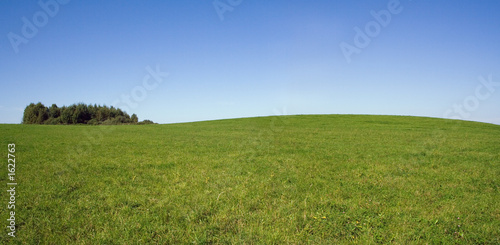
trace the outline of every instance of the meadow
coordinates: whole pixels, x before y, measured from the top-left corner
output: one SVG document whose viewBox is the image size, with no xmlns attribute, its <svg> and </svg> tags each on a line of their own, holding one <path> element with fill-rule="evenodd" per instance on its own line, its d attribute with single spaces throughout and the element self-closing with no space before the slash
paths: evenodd
<svg viewBox="0 0 500 245">
<path fill-rule="evenodd" d="M 274 244 L 496 244 L 500 243 L 500 125 L 443 119 L 397 116 L 332 115 L 298 115 L 234 119 L 161 125 L 126 125 L 104 126 L 70 125 L 0 125 L 0 140 L 4 154 L 4 163 L 0 170 L 0 182 L 3 186 L 0 202 L 0 244 Z M 8 236 L 8 194 L 7 143 L 16 145 L 16 238 Z"/>
</svg>

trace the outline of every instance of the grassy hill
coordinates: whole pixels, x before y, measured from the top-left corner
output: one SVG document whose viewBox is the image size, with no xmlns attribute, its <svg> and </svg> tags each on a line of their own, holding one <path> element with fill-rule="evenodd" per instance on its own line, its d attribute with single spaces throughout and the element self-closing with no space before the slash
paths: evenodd
<svg viewBox="0 0 500 245">
<path fill-rule="evenodd" d="M 196 243 L 245 243 L 249 244 L 294 243 L 328 244 L 341 243 L 449 243 L 500 244 L 500 126 L 482 123 L 417 117 L 342 115 L 308 115 L 236 119 L 167 125 L 75 126 L 0 125 L 0 140 L 4 154 L 4 164 L 0 171 L 0 181 L 4 187 L 0 201 L 1 226 L 0 243 L 85 244 Z M 7 146 L 10 142 L 16 144 L 16 239 L 7 235 L 9 194 L 7 190 Z"/>
</svg>

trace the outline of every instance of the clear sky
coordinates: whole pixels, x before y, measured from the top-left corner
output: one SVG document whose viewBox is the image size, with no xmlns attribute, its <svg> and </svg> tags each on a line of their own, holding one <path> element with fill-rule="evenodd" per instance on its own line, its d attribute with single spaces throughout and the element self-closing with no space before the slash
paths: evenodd
<svg viewBox="0 0 500 245">
<path fill-rule="evenodd" d="M 321 0 L 152 0 L 144 1 L 50 0 L 32 1 L 2 0 L 0 4 L 0 123 L 21 123 L 23 109 L 31 102 L 41 102 L 48 106 L 54 103 L 60 106 L 82 102 L 88 104 L 114 105 L 138 116 L 140 120 L 149 119 L 159 123 L 167 123 L 243 117 L 291 114 L 375 114 L 450 117 L 500 124 L 500 1 L 396 0 L 347 0 L 343 1 Z"/>
</svg>

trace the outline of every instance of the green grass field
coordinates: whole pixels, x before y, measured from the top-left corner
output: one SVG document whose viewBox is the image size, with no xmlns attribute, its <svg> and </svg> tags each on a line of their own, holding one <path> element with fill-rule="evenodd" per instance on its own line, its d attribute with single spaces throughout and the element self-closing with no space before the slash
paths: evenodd
<svg viewBox="0 0 500 245">
<path fill-rule="evenodd" d="M 313 115 L 249 118 L 165 125 L 77 126 L 0 125 L 4 163 L 0 171 L 0 181 L 4 187 L 0 202 L 1 225 L 0 244 L 185 244 L 290 244 L 384 243 L 405 244 L 500 244 L 500 126 L 473 122 L 427 118 L 390 116 Z M 8 185 L 7 156 L 9 143 L 16 144 L 16 238 L 8 236 Z"/>
</svg>

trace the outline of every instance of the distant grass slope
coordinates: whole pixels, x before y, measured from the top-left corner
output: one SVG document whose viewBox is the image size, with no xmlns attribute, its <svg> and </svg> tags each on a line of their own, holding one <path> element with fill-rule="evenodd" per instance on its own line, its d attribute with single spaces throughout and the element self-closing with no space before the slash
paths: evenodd
<svg viewBox="0 0 500 245">
<path fill-rule="evenodd" d="M 70 126 L 0 125 L 0 139 L 4 160 L 0 173 L 0 182 L 3 186 L 0 203 L 1 224 L 0 243 L 59 244 L 226 243 L 264 244 L 285 243 L 335 244 L 340 243 L 393 243 L 500 244 L 500 126 L 481 123 L 416 117 L 343 115 L 310 115 L 237 119 L 166 125 L 128 126 Z M 17 179 L 16 238 L 7 237 L 7 143 L 16 143 Z"/>
</svg>

